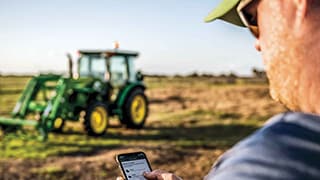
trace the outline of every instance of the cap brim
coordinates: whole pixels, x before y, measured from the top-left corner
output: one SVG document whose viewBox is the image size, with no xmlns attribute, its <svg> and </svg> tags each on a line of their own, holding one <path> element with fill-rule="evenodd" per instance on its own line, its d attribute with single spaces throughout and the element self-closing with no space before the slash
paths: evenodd
<svg viewBox="0 0 320 180">
<path fill-rule="evenodd" d="M 211 22 L 217 19 L 221 19 L 222 20 L 238 26 L 245 27 L 245 26 L 242 22 L 236 10 L 237 6 L 241 0 L 223 0 L 216 8 L 211 11 L 205 19 L 205 22 Z"/>
</svg>

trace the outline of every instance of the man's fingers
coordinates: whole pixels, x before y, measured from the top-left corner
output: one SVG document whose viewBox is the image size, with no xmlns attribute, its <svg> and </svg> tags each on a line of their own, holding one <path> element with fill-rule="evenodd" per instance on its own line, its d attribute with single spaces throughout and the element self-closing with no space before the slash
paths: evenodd
<svg viewBox="0 0 320 180">
<path fill-rule="evenodd" d="M 124 178 L 122 177 L 117 177 L 116 180 L 124 180 Z"/>
<path fill-rule="evenodd" d="M 151 172 L 146 172 L 143 174 L 146 179 L 151 180 L 163 180 L 161 177 L 161 173 L 162 175 L 163 171 L 158 169 L 156 170 L 155 170 Z"/>
<path fill-rule="evenodd" d="M 181 178 L 171 173 L 166 172 L 161 170 L 155 170 L 153 171 L 148 173 L 144 173 L 144 177 L 148 180 L 182 180 Z"/>
</svg>

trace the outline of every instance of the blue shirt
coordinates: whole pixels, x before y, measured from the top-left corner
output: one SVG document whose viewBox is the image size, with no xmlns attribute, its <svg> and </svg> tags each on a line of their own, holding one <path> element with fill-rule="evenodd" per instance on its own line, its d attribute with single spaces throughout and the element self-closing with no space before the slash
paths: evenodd
<svg viewBox="0 0 320 180">
<path fill-rule="evenodd" d="M 226 180 L 281 180 L 320 179 L 320 116 L 309 114 L 287 112 L 276 116 L 270 119 L 263 128 L 260 129 L 250 136 L 237 144 L 231 149 L 221 156 L 214 165 L 205 179 Z"/>
</svg>

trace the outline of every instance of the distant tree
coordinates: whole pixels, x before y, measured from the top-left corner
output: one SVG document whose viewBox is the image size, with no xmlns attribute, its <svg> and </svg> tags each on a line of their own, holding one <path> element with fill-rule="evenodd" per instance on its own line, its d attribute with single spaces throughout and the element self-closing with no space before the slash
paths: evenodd
<svg viewBox="0 0 320 180">
<path fill-rule="evenodd" d="M 252 68 L 252 72 L 254 77 L 259 78 L 266 78 L 266 72 L 264 70 L 260 70 L 256 68 Z"/>
<path fill-rule="evenodd" d="M 198 72 L 194 72 L 189 75 L 187 76 L 192 77 L 199 77 L 200 76 Z"/>
<path fill-rule="evenodd" d="M 211 78 L 209 77 L 214 77 L 214 75 L 212 74 L 207 73 L 203 73 L 202 76 L 202 77 Z"/>
<path fill-rule="evenodd" d="M 235 73 L 231 72 L 230 72 L 228 76 L 230 78 L 238 78 L 238 77 Z"/>
<path fill-rule="evenodd" d="M 183 76 L 179 74 L 176 74 L 172 77 L 177 78 L 182 78 Z"/>
<path fill-rule="evenodd" d="M 228 84 L 232 84 L 236 83 L 236 80 L 238 77 L 235 73 L 231 72 L 227 75 L 227 82 Z"/>
<path fill-rule="evenodd" d="M 220 74 L 218 77 L 222 78 L 226 78 L 228 76 L 224 74 Z"/>
</svg>

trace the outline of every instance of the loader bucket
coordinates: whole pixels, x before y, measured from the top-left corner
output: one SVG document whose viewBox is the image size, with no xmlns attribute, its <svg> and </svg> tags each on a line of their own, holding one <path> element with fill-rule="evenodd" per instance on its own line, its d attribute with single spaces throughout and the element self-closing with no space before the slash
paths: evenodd
<svg viewBox="0 0 320 180">
<path fill-rule="evenodd" d="M 36 129 L 37 129 L 40 134 L 40 136 L 37 136 L 37 139 L 41 141 L 45 141 L 46 140 L 48 135 L 47 136 L 47 131 L 40 127 L 39 122 L 40 121 L 30 120 L 14 118 L 0 117 L 0 127 L 7 127 L 4 129 L 5 135 L 7 132 L 6 133 L 7 128 L 18 128 L 26 126 L 30 126 L 35 128 Z M 9 131 L 10 133 L 10 130 Z"/>
</svg>

